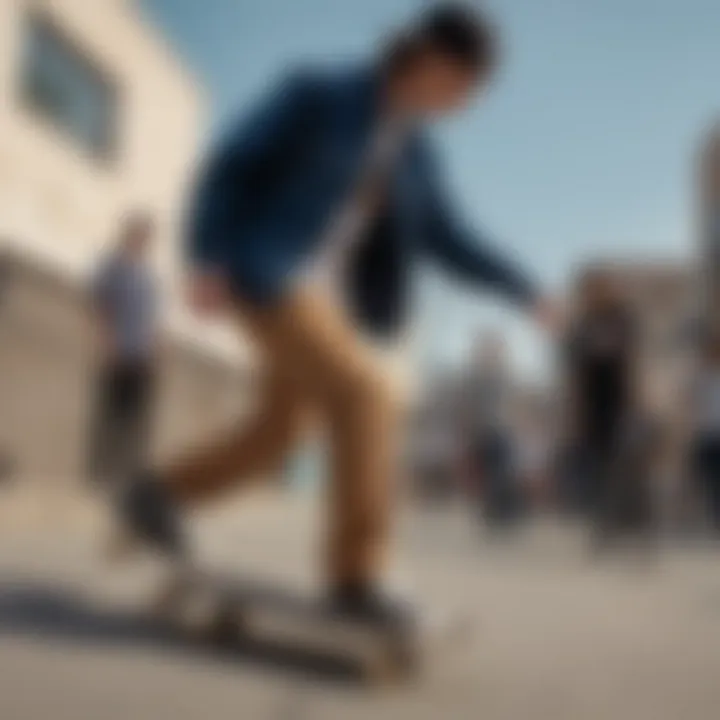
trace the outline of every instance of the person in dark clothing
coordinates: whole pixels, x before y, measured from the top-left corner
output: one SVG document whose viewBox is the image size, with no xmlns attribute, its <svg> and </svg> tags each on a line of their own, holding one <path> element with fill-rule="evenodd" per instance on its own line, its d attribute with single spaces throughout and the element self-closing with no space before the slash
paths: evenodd
<svg viewBox="0 0 720 720">
<path fill-rule="evenodd" d="M 109 257 L 104 259 L 94 279 L 92 290 L 92 303 L 100 354 L 97 381 L 95 406 L 89 438 L 89 475 L 97 482 L 112 482 L 136 471 L 148 460 L 145 456 L 149 437 L 157 340 L 157 302 L 155 280 L 147 265 L 147 254 L 153 231 L 149 218 L 137 215 L 128 219 L 122 229 L 120 241 Z"/>
<path fill-rule="evenodd" d="M 711 337 L 706 339 L 701 354 L 699 370 L 694 380 L 691 396 L 691 418 L 693 437 L 691 453 L 693 461 L 693 475 L 697 482 L 698 492 L 713 532 L 720 535 L 720 337 Z"/>
<path fill-rule="evenodd" d="M 512 440 L 512 436 L 503 428 L 489 428 L 479 440 L 478 448 L 480 465 L 483 481 L 483 502 L 484 516 L 488 525 L 492 529 L 507 528 L 520 517 L 521 501 L 518 490 L 518 479 L 513 461 L 515 449 Z"/>
<path fill-rule="evenodd" d="M 603 270 L 593 270 L 583 279 L 580 290 L 580 312 L 571 330 L 568 347 L 568 379 L 571 386 L 572 420 L 580 463 L 580 505 L 594 520 L 598 538 L 610 533 L 616 518 L 616 498 L 619 454 L 633 409 L 636 330 L 632 314 L 623 300 L 611 273 Z"/>
<path fill-rule="evenodd" d="M 628 414 L 627 423 L 619 435 L 618 446 L 614 455 L 615 464 L 609 475 L 610 488 L 606 495 L 606 505 L 603 509 L 607 524 L 605 536 L 635 538 L 652 542 L 657 539 L 658 524 L 654 498 L 653 484 L 656 477 L 657 459 L 662 449 L 664 431 L 659 417 L 648 411 L 637 409 Z"/>
</svg>

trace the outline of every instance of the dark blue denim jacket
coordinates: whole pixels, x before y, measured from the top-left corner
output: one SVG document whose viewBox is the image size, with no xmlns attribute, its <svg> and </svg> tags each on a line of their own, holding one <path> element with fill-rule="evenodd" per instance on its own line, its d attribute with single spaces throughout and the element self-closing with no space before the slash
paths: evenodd
<svg viewBox="0 0 720 720">
<path fill-rule="evenodd" d="M 199 175 L 188 224 L 188 247 L 192 264 L 220 267 L 229 276 L 236 291 L 248 301 L 259 304 L 273 303 L 282 295 L 299 270 L 314 254 L 330 215 L 350 191 L 378 114 L 379 73 L 372 67 L 331 72 L 306 69 L 289 77 L 222 141 Z M 392 334 L 405 316 L 409 271 L 415 259 L 427 254 L 466 279 L 490 287 L 523 304 L 533 301 L 534 287 L 514 265 L 491 248 L 453 214 L 442 187 L 428 139 L 418 132 L 412 135 L 395 167 L 388 198 L 365 243 L 359 244 L 346 284 L 349 303 L 359 323 L 372 333 Z"/>
</svg>

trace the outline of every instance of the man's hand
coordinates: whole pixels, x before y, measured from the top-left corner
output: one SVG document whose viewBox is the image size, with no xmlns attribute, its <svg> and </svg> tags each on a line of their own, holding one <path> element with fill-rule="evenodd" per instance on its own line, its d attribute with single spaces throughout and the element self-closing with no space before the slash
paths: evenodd
<svg viewBox="0 0 720 720">
<path fill-rule="evenodd" d="M 553 336 L 558 336 L 563 332 L 565 324 L 565 319 L 563 310 L 559 304 L 550 298 L 544 297 L 538 300 L 531 308 L 531 313 L 533 317 L 538 324 L 544 331 Z"/>
<path fill-rule="evenodd" d="M 229 290 L 226 278 L 223 273 L 213 270 L 194 270 L 190 275 L 187 285 L 187 296 L 189 305 L 194 312 L 203 316 L 216 314 L 223 311 L 227 307 L 229 300 Z"/>
</svg>

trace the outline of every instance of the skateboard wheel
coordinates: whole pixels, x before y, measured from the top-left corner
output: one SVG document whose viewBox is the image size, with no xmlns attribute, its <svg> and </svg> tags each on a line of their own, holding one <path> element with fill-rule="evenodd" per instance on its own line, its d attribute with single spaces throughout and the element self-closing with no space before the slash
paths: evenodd
<svg viewBox="0 0 720 720">
<path fill-rule="evenodd" d="M 182 615 L 184 596 L 183 589 L 176 584 L 172 584 L 171 586 L 164 588 L 154 600 L 152 606 L 153 614 L 162 619 L 172 621 L 178 620 Z"/>
<path fill-rule="evenodd" d="M 213 642 L 218 645 L 223 646 L 227 646 L 235 644 L 244 635 L 245 623 L 243 617 L 238 613 L 237 609 L 229 605 L 224 605 L 217 608 L 210 630 L 210 635 Z"/>
<path fill-rule="evenodd" d="M 130 534 L 128 530 L 123 528 L 118 528 L 109 536 L 105 550 L 105 557 L 108 562 L 115 564 L 119 564 L 126 561 L 135 555 L 138 549 L 138 543 L 136 538 Z"/>
<path fill-rule="evenodd" d="M 375 686 L 381 687 L 402 684 L 409 681 L 414 675 L 412 668 L 394 658 L 386 656 L 377 659 L 365 668 L 365 678 L 367 682 Z"/>
<path fill-rule="evenodd" d="M 407 639 L 393 639 L 382 644 L 377 654 L 371 659 L 366 668 L 367 679 L 374 684 L 381 685 L 392 685 L 407 682 L 415 676 L 420 669 L 419 655 L 415 644 Z"/>
</svg>

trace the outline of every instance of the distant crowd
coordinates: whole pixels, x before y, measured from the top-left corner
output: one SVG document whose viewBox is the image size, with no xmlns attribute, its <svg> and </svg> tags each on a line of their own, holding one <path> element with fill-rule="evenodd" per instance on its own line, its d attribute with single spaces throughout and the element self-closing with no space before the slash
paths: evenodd
<svg viewBox="0 0 720 720">
<path fill-rule="evenodd" d="M 668 505 L 676 526 L 720 534 L 720 340 L 709 333 L 693 337 L 691 370 L 684 385 L 678 388 L 672 421 L 654 403 L 641 348 L 643 330 L 638 315 L 611 271 L 596 269 L 583 277 L 559 357 L 557 379 L 542 402 L 518 402 L 511 376 L 507 351 L 501 334 L 485 332 L 476 343 L 463 376 L 456 379 L 452 401 L 445 392 L 446 408 L 435 400 L 420 412 L 422 419 L 412 431 L 423 435 L 425 452 L 416 453 L 413 469 L 419 486 L 430 495 L 462 494 L 471 500 L 478 513 L 490 527 L 512 527 L 535 512 L 561 512 L 587 517 L 597 548 L 626 535 L 654 538 L 661 528 Z"/>
</svg>

